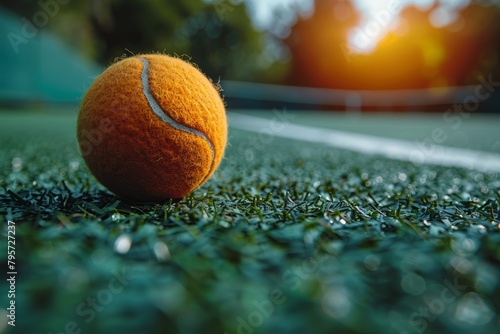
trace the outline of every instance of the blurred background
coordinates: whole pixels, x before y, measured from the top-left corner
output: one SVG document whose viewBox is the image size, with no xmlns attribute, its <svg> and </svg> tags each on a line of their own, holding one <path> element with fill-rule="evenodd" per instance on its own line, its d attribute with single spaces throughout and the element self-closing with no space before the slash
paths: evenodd
<svg viewBox="0 0 500 334">
<path fill-rule="evenodd" d="M 63 104 L 77 104 L 92 81 L 102 70 L 117 60 L 134 54 L 156 52 L 189 56 L 214 82 L 221 82 L 229 108 L 287 108 L 326 110 L 401 111 L 443 111 L 468 100 L 473 111 L 493 113 L 500 110 L 500 42 L 500 2 L 493 0 L 380 0 L 145 0 L 137 1 L 99 0 L 82 1 L 78 0 L 0 0 L 0 50 L 1 58 L 0 105 L 12 106 L 54 103 Z M 487 99 L 478 97 L 478 87 L 488 95 Z"/>
</svg>

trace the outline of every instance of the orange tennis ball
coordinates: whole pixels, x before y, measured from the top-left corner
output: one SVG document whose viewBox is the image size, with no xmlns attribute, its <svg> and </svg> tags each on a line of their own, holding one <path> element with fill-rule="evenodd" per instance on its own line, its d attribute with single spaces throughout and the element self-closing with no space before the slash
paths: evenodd
<svg viewBox="0 0 500 334">
<path fill-rule="evenodd" d="M 210 178 L 222 160 L 227 140 L 227 122 L 224 104 L 217 89 L 208 78 L 192 65 L 183 60 L 165 55 L 140 55 L 122 60 L 112 65 L 97 78 L 85 95 L 81 104 L 77 125 L 77 136 L 81 152 L 90 170 L 103 185 L 116 194 L 125 199 L 144 202 L 160 201 L 171 198 L 181 198 L 201 185 Z"/>
</svg>

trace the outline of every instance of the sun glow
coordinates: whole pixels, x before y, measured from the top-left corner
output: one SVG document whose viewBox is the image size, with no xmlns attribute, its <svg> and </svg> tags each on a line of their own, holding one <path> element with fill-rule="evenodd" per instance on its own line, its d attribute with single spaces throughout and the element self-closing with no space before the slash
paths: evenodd
<svg viewBox="0 0 500 334">
<path fill-rule="evenodd" d="M 498 61 L 495 51 L 497 46 L 496 32 L 492 28 L 498 20 L 500 9 L 474 4 L 461 8 L 465 2 L 460 0 L 382 0 L 378 1 L 356 0 L 351 1 L 337 0 L 316 0 L 314 13 L 310 16 L 297 21 L 285 43 L 289 49 L 293 71 L 290 81 L 303 86 L 365 90 L 409 89 L 465 85 L 474 82 L 474 72 L 480 65 L 491 69 Z M 495 54 L 492 61 L 486 59 L 488 49 Z"/>
<path fill-rule="evenodd" d="M 404 27 L 405 22 L 401 22 L 400 17 L 401 12 L 407 5 L 413 5 L 421 10 L 427 10 L 433 6 L 437 6 L 430 14 L 428 19 L 430 24 L 435 27 L 440 27 L 447 26 L 453 23 L 458 19 L 457 10 L 469 4 L 470 0 L 464 0 L 442 1 L 438 7 L 434 0 L 353 0 L 361 16 L 361 21 L 358 26 L 351 30 L 347 37 L 349 47 L 351 52 L 359 54 L 369 54 L 373 52 L 384 38 L 390 33 L 400 33 Z"/>
<path fill-rule="evenodd" d="M 353 53 L 371 53 L 383 38 L 396 24 L 398 20 L 401 7 L 401 0 L 361 1 L 357 0 L 358 9 L 362 16 L 361 23 L 350 32 L 348 37 L 348 43 L 350 48 Z"/>
</svg>

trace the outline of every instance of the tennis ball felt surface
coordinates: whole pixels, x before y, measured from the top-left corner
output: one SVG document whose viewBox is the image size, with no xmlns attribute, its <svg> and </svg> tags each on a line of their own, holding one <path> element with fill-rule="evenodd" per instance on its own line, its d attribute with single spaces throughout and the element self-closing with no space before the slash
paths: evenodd
<svg viewBox="0 0 500 334">
<path fill-rule="evenodd" d="M 210 178 L 222 160 L 227 140 L 227 123 L 224 104 L 216 88 L 209 79 L 195 67 L 183 60 L 165 55 L 138 55 L 113 64 L 95 80 L 84 97 L 79 112 L 77 127 L 77 136 L 82 154 L 90 170 L 103 185 L 122 198 L 142 202 L 159 201 L 171 198 L 181 198 L 201 185 Z"/>
</svg>

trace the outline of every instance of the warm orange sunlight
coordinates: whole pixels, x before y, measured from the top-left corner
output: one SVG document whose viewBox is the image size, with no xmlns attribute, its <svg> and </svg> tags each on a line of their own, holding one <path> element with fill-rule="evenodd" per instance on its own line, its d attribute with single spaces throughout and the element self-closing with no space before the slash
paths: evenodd
<svg viewBox="0 0 500 334">
<path fill-rule="evenodd" d="M 361 15 L 360 23 L 354 28 L 350 30 L 347 37 L 349 49 L 353 53 L 367 54 L 372 53 L 384 37 L 399 24 L 399 16 L 402 5 L 400 0 L 384 0 L 382 1 L 357 1 L 365 5 L 359 8 Z"/>
<path fill-rule="evenodd" d="M 497 23 L 500 17 L 499 6 L 482 6 L 465 0 L 452 2 L 435 2 L 431 0 L 394 0 L 374 1 L 316 0 L 315 10 L 312 16 L 299 20 L 293 27 L 287 42 L 291 52 L 293 65 L 292 81 L 299 85 L 318 87 L 361 90 L 386 89 L 406 89 L 459 86 L 477 83 L 477 73 L 491 71 L 492 65 L 498 63 L 499 46 L 496 37 L 498 33 Z"/>
</svg>

